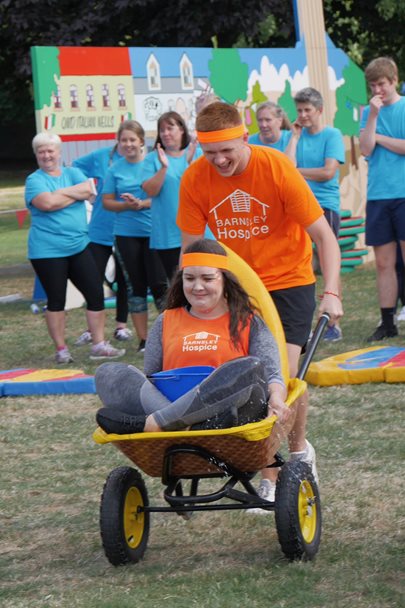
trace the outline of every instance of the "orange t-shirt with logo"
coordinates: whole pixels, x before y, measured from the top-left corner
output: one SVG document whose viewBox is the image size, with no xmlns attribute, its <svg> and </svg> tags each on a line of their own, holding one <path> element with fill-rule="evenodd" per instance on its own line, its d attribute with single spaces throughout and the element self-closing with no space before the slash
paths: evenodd
<svg viewBox="0 0 405 608">
<path fill-rule="evenodd" d="M 163 370 L 167 370 L 182 367 L 205 365 L 216 367 L 229 360 L 249 354 L 249 344 L 250 322 L 241 332 L 241 342 L 236 349 L 232 343 L 229 332 L 229 312 L 218 318 L 210 320 L 196 318 L 182 308 L 164 310 L 163 317 L 162 345 L 163 357 Z"/>
<path fill-rule="evenodd" d="M 251 154 L 247 167 L 241 174 L 228 177 L 221 176 L 205 157 L 201 157 L 192 163 L 183 175 L 180 188 L 180 199 L 177 223 L 181 230 L 192 235 L 203 235 L 207 223 L 216 238 L 240 255 L 258 274 L 269 291 L 314 283 L 315 277 L 312 268 L 312 242 L 305 229 L 322 216 L 323 211 L 304 179 L 284 154 L 276 150 L 259 146 L 250 146 Z"/>
</svg>

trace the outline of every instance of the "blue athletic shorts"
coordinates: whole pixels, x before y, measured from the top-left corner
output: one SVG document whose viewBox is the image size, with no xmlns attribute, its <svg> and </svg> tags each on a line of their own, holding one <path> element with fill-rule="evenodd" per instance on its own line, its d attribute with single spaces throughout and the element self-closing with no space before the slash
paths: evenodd
<svg viewBox="0 0 405 608">
<path fill-rule="evenodd" d="M 396 199 L 368 200 L 366 208 L 366 244 L 370 246 L 379 246 L 387 244 L 391 242 L 401 240 L 405 241 L 405 198 L 398 198 Z"/>
<path fill-rule="evenodd" d="M 309 285 L 301 286 L 271 291 L 270 294 L 277 310 L 283 327 L 287 343 L 296 345 L 303 347 L 306 343 L 310 334 L 313 316 L 316 307 L 315 296 L 315 283 Z"/>
</svg>

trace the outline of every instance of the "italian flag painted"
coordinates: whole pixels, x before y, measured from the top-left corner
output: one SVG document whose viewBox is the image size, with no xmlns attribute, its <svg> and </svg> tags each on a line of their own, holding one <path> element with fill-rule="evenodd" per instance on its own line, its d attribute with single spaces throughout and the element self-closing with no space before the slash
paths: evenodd
<svg viewBox="0 0 405 608">
<path fill-rule="evenodd" d="M 45 130 L 49 130 L 55 126 L 56 122 L 56 118 L 55 114 L 51 114 L 51 115 L 46 116 L 44 120 L 44 128 Z"/>
<path fill-rule="evenodd" d="M 121 122 L 123 122 L 127 120 L 131 120 L 132 118 L 132 113 L 130 112 L 126 112 L 126 113 L 121 115 Z"/>
</svg>

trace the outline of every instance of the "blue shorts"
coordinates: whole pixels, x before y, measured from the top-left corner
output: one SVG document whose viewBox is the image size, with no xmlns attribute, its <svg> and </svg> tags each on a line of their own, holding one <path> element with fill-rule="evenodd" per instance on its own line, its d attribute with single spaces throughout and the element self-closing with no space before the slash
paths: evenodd
<svg viewBox="0 0 405 608">
<path fill-rule="evenodd" d="M 405 241 L 405 198 L 398 198 L 396 199 L 368 200 L 366 208 L 366 244 L 370 246 L 379 246 L 400 240 Z"/>
<path fill-rule="evenodd" d="M 341 220 L 340 215 L 340 214 L 333 210 L 324 208 L 324 215 L 336 238 L 338 238 L 340 227 Z"/>
</svg>

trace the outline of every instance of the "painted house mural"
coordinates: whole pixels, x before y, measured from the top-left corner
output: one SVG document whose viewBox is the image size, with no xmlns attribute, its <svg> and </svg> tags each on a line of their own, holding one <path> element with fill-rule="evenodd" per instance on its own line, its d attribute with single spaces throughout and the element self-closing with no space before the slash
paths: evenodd
<svg viewBox="0 0 405 608">
<path fill-rule="evenodd" d="M 50 129 L 62 137 L 64 161 L 68 164 L 76 157 L 113 142 L 120 122 L 128 118 L 139 120 L 145 129 L 149 147 L 153 143 L 156 133 L 156 121 L 163 112 L 174 110 L 182 115 L 190 129 L 194 129 L 196 115 L 200 107 L 214 96 L 237 106 L 250 135 L 258 130 L 255 113 L 258 104 L 269 99 L 280 104 L 291 119 L 295 118 L 294 94 L 300 89 L 310 84 L 305 45 L 300 40 L 293 49 L 272 49 L 157 48 L 153 47 L 116 48 L 98 47 L 32 47 L 31 52 L 33 71 L 35 107 L 37 131 Z M 362 107 L 368 102 L 364 74 L 342 50 L 335 47 L 330 39 L 326 37 L 328 65 L 329 106 L 332 110 L 333 124 L 343 132 L 346 144 L 346 163 L 341 172 L 341 188 L 344 207 L 349 208 L 357 215 L 361 212 L 364 202 L 361 195 L 357 141 Z"/>
</svg>

